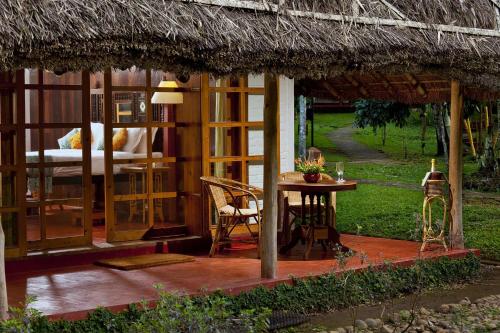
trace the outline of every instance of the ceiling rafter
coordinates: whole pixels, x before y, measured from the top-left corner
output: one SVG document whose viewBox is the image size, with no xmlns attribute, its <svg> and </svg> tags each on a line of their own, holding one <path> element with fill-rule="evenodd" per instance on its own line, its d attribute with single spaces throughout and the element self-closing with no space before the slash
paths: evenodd
<svg viewBox="0 0 500 333">
<path fill-rule="evenodd" d="M 364 97 L 368 97 L 369 95 L 369 94 L 366 88 L 358 81 L 353 77 L 351 75 L 345 74 L 344 76 L 347 81 L 357 88 L 360 94 Z"/>
<path fill-rule="evenodd" d="M 403 75 L 420 96 L 425 97 L 427 96 L 427 91 L 424 87 L 413 74 L 409 73 L 407 73 Z"/>
<path fill-rule="evenodd" d="M 322 81 L 322 86 L 333 96 L 339 100 L 342 100 L 342 95 L 340 91 L 335 88 L 332 84 L 327 81 Z"/>
<path fill-rule="evenodd" d="M 374 79 L 380 80 L 383 85 L 388 93 L 393 96 L 397 95 L 396 94 L 396 90 L 395 88 L 382 73 L 376 72 L 375 71 L 372 75 L 376 78 Z"/>
<path fill-rule="evenodd" d="M 384 5 L 391 11 L 398 16 L 399 19 L 407 20 L 408 19 L 406 15 L 405 15 L 394 6 L 386 0 L 379 0 L 379 2 L 380 2 Z"/>
</svg>

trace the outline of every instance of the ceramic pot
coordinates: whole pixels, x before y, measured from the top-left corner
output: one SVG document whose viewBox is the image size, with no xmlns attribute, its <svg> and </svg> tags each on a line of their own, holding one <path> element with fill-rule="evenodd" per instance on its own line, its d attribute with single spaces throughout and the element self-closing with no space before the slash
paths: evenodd
<svg viewBox="0 0 500 333">
<path fill-rule="evenodd" d="M 321 178 L 321 174 L 319 173 L 315 173 L 317 174 L 303 174 L 303 179 L 308 183 L 317 183 L 319 182 Z"/>
</svg>

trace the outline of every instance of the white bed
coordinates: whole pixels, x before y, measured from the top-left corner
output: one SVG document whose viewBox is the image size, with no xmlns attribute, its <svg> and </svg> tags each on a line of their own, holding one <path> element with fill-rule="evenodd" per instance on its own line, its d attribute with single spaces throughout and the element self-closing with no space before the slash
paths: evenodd
<svg viewBox="0 0 500 333">
<path fill-rule="evenodd" d="M 78 149 L 51 149 L 44 151 L 45 160 L 52 162 L 67 162 L 82 161 L 82 150 Z M 104 175 L 104 150 L 91 150 L 91 167 L 92 175 Z M 82 166 L 66 166 L 51 168 L 51 177 L 63 177 L 82 176 Z M 113 159 L 132 159 L 145 158 L 147 157 L 145 153 L 133 153 L 122 151 L 113 151 Z M 27 162 L 37 162 L 38 158 L 38 151 L 26 152 Z M 113 167 L 113 173 L 117 174 L 121 173 L 120 168 L 128 164 L 115 164 Z M 163 156 L 161 152 L 153 152 L 152 157 L 155 158 L 160 158 Z M 28 174 L 30 173 L 28 169 Z"/>
</svg>

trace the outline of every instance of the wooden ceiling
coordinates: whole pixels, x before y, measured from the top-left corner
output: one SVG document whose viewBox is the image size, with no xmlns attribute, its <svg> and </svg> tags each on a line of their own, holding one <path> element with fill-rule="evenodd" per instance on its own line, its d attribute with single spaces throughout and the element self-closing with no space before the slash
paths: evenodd
<svg viewBox="0 0 500 333">
<path fill-rule="evenodd" d="M 378 72 L 373 73 L 353 74 L 345 74 L 332 79 L 318 80 L 302 80 L 297 83 L 297 94 L 302 94 L 307 96 L 334 99 L 340 101 L 353 101 L 359 99 L 391 100 L 402 102 L 409 104 L 418 104 L 435 102 L 446 102 L 450 100 L 450 91 L 451 81 L 434 74 L 392 74 L 388 75 Z M 489 91 L 484 88 L 469 88 L 465 87 L 464 92 L 467 97 L 479 100 L 492 100 L 500 98 L 500 92 Z"/>
</svg>

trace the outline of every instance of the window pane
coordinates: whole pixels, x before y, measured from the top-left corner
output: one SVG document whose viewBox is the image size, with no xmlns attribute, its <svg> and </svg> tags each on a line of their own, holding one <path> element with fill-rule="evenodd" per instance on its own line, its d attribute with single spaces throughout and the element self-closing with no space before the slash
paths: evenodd
<svg viewBox="0 0 500 333">
<path fill-rule="evenodd" d="M 217 157 L 228 156 L 241 156 L 241 128 L 237 127 L 228 128 L 224 128 L 211 128 L 210 131 L 211 152 L 211 156 Z"/>
<path fill-rule="evenodd" d="M 210 171 L 212 176 L 220 177 L 225 178 L 231 179 L 239 181 L 242 181 L 241 174 L 242 162 L 212 162 L 210 165 Z"/>
<path fill-rule="evenodd" d="M 263 155 L 264 153 L 264 138 L 263 129 L 261 128 L 248 128 L 248 155 L 251 156 L 256 156 Z"/>
<path fill-rule="evenodd" d="M 43 84 L 60 85 L 81 85 L 81 76 L 82 78 L 81 72 L 71 72 L 59 73 L 57 74 L 51 71 L 43 71 Z"/>
<path fill-rule="evenodd" d="M 16 197 L 16 177 L 14 172 L 4 172 L 0 174 L 0 207 L 15 207 L 17 202 Z"/>
<path fill-rule="evenodd" d="M 248 94 L 247 96 L 248 108 L 248 121 L 263 121 L 264 98 L 264 96 L 262 95 L 258 95 Z"/>
<path fill-rule="evenodd" d="M 113 69 L 112 72 L 112 85 L 117 86 L 146 86 L 146 71 L 135 68 L 137 67 L 133 67 L 127 70 L 123 70 Z"/>
<path fill-rule="evenodd" d="M 241 121 L 241 112 L 240 97 L 240 93 L 210 93 L 210 122 L 217 122 Z"/>
<path fill-rule="evenodd" d="M 0 222 L 2 223 L 2 227 L 5 235 L 5 248 L 18 247 L 18 233 L 19 232 L 18 228 L 17 213 L 2 213 L 0 216 Z"/>
<path fill-rule="evenodd" d="M 17 155 L 17 139 L 16 130 L 10 131 L 0 131 L 0 165 L 7 166 L 9 165 L 12 166 L 16 165 L 18 156 Z"/>
<path fill-rule="evenodd" d="M 60 90 L 44 90 L 44 121 L 47 123 L 80 123 L 82 120 L 82 91 Z"/>
</svg>

